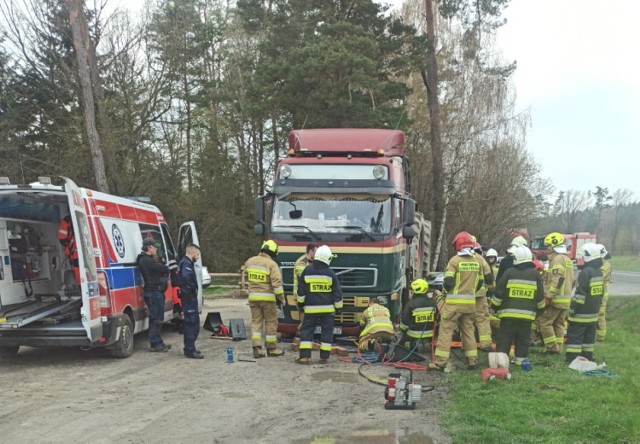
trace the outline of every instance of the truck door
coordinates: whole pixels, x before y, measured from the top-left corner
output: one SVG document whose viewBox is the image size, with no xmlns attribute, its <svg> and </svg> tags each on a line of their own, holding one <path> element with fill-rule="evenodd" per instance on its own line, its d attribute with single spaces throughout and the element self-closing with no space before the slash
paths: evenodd
<svg viewBox="0 0 640 444">
<path fill-rule="evenodd" d="M 178 260 L 180 260 L 185 254 L 187 246 L 192 243 L 199 246 L 199 241 L 194 221 L 183 223 L 180 228 L 178 242 Z M 195 264 L 195 270 L 198 282 L 198 302 L 199 312 L 202 311 L 203 298 L 202 279 L 202 255 Z"/>
<path fill-rule="evenodd" d="M 102 327 L 100 315 L 100 302 L 96 264 L 89 223 L 80 191 L 76 184 L 68 178 L 64 178 L 65 182 L 65 190 L 68 198 L 70 214 L 73 226 L 78 253 L 78 259 L 80 274 L 80 283 L 82 301 L 81 316 L 83 325 L 91 342 L 97 341 L 102 335 Z"/>
</svg>

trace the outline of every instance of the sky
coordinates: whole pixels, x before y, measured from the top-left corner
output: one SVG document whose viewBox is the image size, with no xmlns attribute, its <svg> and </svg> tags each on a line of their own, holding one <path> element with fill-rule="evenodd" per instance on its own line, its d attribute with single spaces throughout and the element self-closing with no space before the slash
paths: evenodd
<svg viewBox="0 0 640 444">
<path fill-rule="evenodd" d="M 532 125 L 529 130 L 527 147 L 542 167 L 542 176 L 551 178 L 557 190 L 595 190 L 596 186 L 607 187 L 611 193 L 618 189 L 629 189 L 638 195 L 640 191 L 640 173 L 637 169 L 640 141 L 637 133 L 640 128 L 640 77 L 637 71 L 638 38 L 637 25 L 640 14 L 640 0 L 513 0 L 504 13 L 508 23 L 498 31 L 498 42 L 507 60 L 516 60 L 518 64 L 513 80 L 518 98 L 518 109 L 531 111 Z"/>
</svg>

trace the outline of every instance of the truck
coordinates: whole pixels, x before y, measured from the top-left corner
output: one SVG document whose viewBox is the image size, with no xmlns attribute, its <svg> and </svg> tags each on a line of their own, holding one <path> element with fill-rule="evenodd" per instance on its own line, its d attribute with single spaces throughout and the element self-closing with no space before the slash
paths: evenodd
<svg viewBox="0 0 640 444">
<path fill-rule="evenodd" d="M 71 179 L 62 178 L 63 185 L 53 185 L 50 177 L 41 177 L 37 182 L 25 185 L 12 185 L 7 177 L 0 177 L 0 357 L 14 357 L 22 346 L 57 347 L 108 348 L 114 357 L 125 358 L 134 352 L 133 335 L 148 329 L 148 313 L 143 297 L 143 281 L 135 262 L 145 239 L 153 239 L 159 246 L 157 256 L 166 263 L 179 260 L 184 254 L 188 244 L 199 242 L 194 222 L 187 222 L 180 227 L 177 249 L 173 243 L 167 223 L 159 208 L 144 202 L 78 187 Z M 174 292 L 169 281 L 165 296 L 165 322 L 174 319 Z M 60 231 L 72 228 L 75 252 L 70 256 L 61 242 Z M 199 261 L 195 266 L 198 277 L 202 266 Z M 202 305 L 202 291 L 199 287 L 198 300 Z"/>
<path fill-rule="evenodd" d="M 587 232 L 578 232 L 574 233 L 564 233 L 565 243 L 567 250 L 567 255 L 576 265 L 580 266 L 584 265 L 584 259 L 580 253 L 580 248 L 586 243 L 597 243 L 597 237 L 595 234 Z M 534 237 L 531 242 L 533 252 L 537 259 L 544 261 L 547 260 L 547 248 L 544 244 L 544 240 L 545 236 L 541 235 Z"/>
<path fill-rule="evenodd" d="M 291 131 L 288 138 L 289 146 L 287 156 L 277 163 L 272 187 L 266 194 L 256 199 L 256 223 L 254 229 L 256 235 L 269 237 L 279 244 L 279 253 L 276 259 L 281 269 L 286 302 L 279 314 L 278 330 L 284 337 L 295 334 L 300 317 L 293 288 L 294 263 L 305 252 L 306 244 L 328 245 L 336 256 L 331 263 L 339 279 L 343 293 L 344 309 L 335 319 L 334 335 L 358 336 L 360 319 L 371 298 L 375 297 L 390 310 L 393 320 L 398 321 L 402 305 L 408 301 L 408 289 L 412 279 L 428 276 L 431 223 L 419 212 L 410 192 L 410 176 L 409 159 L 404 153 L 405 134 L 401 131 L 382 129 L 306 129 Z"/>
</svg>

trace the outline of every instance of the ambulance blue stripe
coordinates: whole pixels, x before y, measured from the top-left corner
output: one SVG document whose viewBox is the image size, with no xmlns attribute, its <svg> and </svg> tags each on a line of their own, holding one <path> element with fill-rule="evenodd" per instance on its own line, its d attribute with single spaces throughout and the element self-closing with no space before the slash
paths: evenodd
<svg viewBox="0 0 640 444">
<path fill-rule="evenodd" d="M 138 286 L 143 284 L 141 276 L 135 265 L 131 267 L 114 267 L 107 269 L 103 269 L 107 277 L 110 289 L 116 290 Z"/>
</svg>

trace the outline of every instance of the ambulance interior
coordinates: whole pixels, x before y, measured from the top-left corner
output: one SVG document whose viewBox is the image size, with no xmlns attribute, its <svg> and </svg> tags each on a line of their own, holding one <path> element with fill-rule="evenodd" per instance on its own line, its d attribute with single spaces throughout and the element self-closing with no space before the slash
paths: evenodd
<svg viewBox="0 0 640 444">
<path fill-rule="evenodd" d="M 48 192 L 28 192 L 0 193 L 0 335 L 4 329 L 41 325 L 54 326 L 61 323 L 74 322 L 82 326 L 80 321 L 81 291 L 80 286 L 75 277 L 70 261 L 66 256 L 57 234 L 60 222 L 69 212 L 67 197 L 63 192 Z"/>
</svg>

